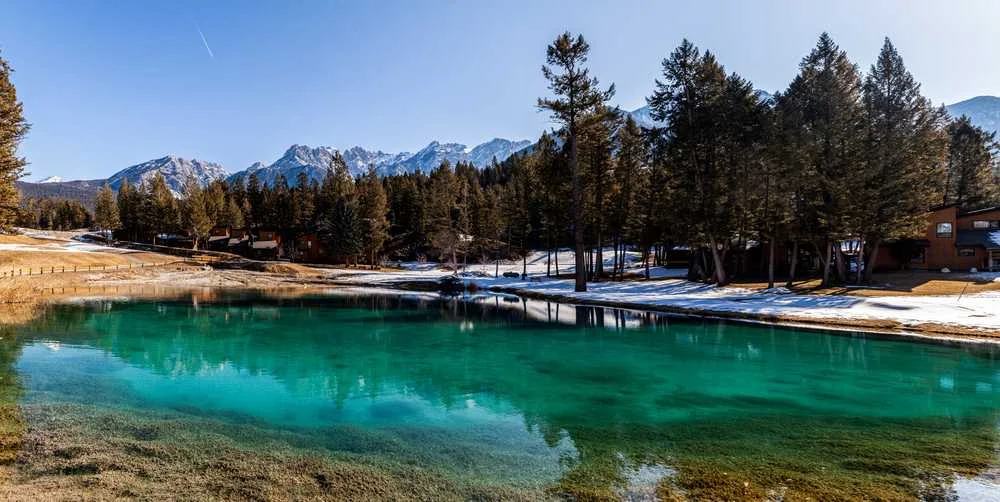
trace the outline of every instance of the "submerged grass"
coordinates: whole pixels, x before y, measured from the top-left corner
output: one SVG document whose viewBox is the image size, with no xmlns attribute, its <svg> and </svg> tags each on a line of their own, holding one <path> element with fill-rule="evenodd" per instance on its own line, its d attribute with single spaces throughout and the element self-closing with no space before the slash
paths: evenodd
<svg viewBox="0 0 1000 502">
<path fill-rule="evenodd" d="M 23 500 L 58 500 L 139 498 L 165 500 L 416 500 L 542 500 L 551 498 L 543 492 L 457 479 L 429 469 L 395 463 L 391 458 L 377 463 L 318 449 L 305 449 L 289 445 L 296 433 L 263 430 L 251 425 L 226 424 L 199 418 L 177 418 L 158 414 L 78 405 L 29 404 L 24 407 L 30 425 L 17 458 L 17 474 L 0 488 L 0 498 Z"/>
<path fill-rule="evenodd" d="M 676 468 L 675 474 L 660 481 L 656 495 L 662 500 L 741 500 L 826 501 L 881 500 L 888 501 L 953 500 L 952 482 L 955 474 L 972 476 L 996 464 L 996 416 L 956 423 L 948 418 L 917 420 L 766 416 L 722 421 L 707 420 L 679 423 L 662 430 L 637 427 L 610 438 L 605 430 L 575 430 L 572 436 L 581 452 L 580 461 L 561 481 L 557 491 L 580 500 L 621 500 L 622 473 L 626 464 L 658 463 Z"/>
</svg>

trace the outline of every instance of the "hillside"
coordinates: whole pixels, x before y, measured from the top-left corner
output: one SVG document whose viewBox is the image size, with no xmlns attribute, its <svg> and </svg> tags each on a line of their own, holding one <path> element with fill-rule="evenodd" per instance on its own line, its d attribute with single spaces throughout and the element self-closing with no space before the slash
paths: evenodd
<svg viewBox="0 0 1000 502">
<path fill-rule="evenodd" d="M 16 186 L 24 198 L 58 197 L 78 201 L 90 208 L 94 207 L 97 193 L 104 184 L 106 180 L 84 180 L 83 181 L 51 182 L 36 183 L 17 181 Z"/>
</svg>

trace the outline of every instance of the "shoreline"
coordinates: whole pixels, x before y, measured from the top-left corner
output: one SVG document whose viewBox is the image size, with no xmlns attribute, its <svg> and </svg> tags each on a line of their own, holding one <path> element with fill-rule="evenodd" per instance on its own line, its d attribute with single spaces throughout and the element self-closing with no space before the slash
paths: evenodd
<svg viewBox="0 0 1000 502">
<path fill-rule="evenodd" d="M 7 323 L 22 319 L 29 306 L 47 303 L 58 303 L 105 298 L 123 299 L 151 297 L 177 290 L 235 290 L 282 291 L 306 294 L 328 288 L 377 288 L 401 294 L 414 293 L 414 283 L 428 286 L 418 290 L 437 292 L 437 276 L 407 277 L 400 271 L 376 271 L 311 269 L 291 270 L 277 268 L 273 271 L 208 268 L 201 264 L 183 262 L 164 267 L 111 271 L 96 271 L 46 275 L 33 278 L 8 278 L 7 293 L 17 295 L 0 303 L 5 309 L 20 308 L 22 315 L 1 316 Z M 688 317 L 831 331 L 857 331 L 912 340 L 934 341 L 940 343 L 1000 344 L 1000 329 L 933 322 L 904 322 L 899 319 L 858 316 L 814 316 L 775 312 L 751 312 L 746 310 L 670 305 L 670 292 L 664 292 L 660 300 L 623 301 L 615 298 L 592 298 L 599 293 L 591 291 L 590 297 L 563 291 L 539 291 L 523 281 L 512 281 L 505 285 L 501 279 L 465 279 L 467 288 L 571 305 L 597 306 Z M 627 281 L 618 284 L 639 287 L 655 288 L 661 285 L 650 281 Z M 844 297 L 829 295 L 816 295 L 809 297 L 844 301 Z M 560 285 L 555 281 L 544 281 L 537 284 Z M 687 300 L 683 296 L 677 296 L 679 304 Z M 734 299 L 724 295 L 716 298 L 723 300 Z"/>
<path fill-rule="evenodd" d="M 983 330 L 954 326 L 931 324 L 907 326 L 897 321 L 841 318 L 824 318 L 768 314 L 757 314 L 719 310 L 690 308 L 686 307 L 578 298 L 566 295 L 550 294 L 510 287 L 494 286 L 486 290 L 491 292 L 509 294 L 533 300 L 547 301 L 568 305 L 611 308 L 668 315 L 686 319 L 705 319 L 747 324 L 786 327 L 825 332 L 854 333 L 858 332 L 897 339 L 943 344 L 955 344 L 1000 345 L 1000 330 Z"/>
</svg>

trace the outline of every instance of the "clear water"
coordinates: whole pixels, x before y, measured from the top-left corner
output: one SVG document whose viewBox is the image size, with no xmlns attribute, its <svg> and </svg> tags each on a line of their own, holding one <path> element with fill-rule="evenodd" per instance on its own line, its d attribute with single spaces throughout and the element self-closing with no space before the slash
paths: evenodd
<svg viewBox="0 0 1000 502">
<path fill-rule="evenodd" d="M 206 299 L 195 297 L 50 307 L 40 319 L 17 329 L 11 362 L 23 405 L 76 402 L 103 408 L 253 425 L 276 434 L 289 430 L 313 439 L 303 447 L 334 456 L 349 453 L 430 469 L 458 479 L 483 480 L 546 494 L 589 494 L 623 496 L 660 489 L 708 497 L 744 486 L 747 496 L 782 493 L 858 495 L 895 484 L 894 492 L 930 498 L 953 496 L 953 473 L 971 477 L 996 466 L 997 412 L 1000 407 L 1000 363 L 992 346 L 950 346 L 846 333 L 833 334 L 785 328 L 687 320 L 611 309 L 570 306 L 492 296 L 458 299 L 352 294 L 285 299 L 243 294 Z M 353 434 L 359 430 L 380 439 L 358 442 Z"/>
</svg>

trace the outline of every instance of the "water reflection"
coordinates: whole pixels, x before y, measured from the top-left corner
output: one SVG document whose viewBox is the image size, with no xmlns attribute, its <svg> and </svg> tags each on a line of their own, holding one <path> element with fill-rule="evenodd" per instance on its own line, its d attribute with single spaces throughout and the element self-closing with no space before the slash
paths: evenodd
<svg viewBox="0 0 1000 502">
<path fill-rule="evenodd" d="M 895 341 L 855 334 L 828 335 L 771 326 L 747 326 L 596 307 L 573 306 L 494 295 L 448 298 L 422 293 L 403 295 L 369 291 L 357 295 L 332 290 L 328 295 L 292 297 L 251 294 L 183 294 L 155 301 L 52 306 L 39 320 L 19 328 L 11 359 L 27 378 L 28 400 L 60 399 L 168 409 L 244 421 L 256 420 L 271 427 L 317 429 L 343 425 L 390 430 L 403 436 L 433 430 L 442 437 L 438 454 L 414 455 L 414 460 L 447 463 L 444 443 L 461 444 L 482 454 L 475 460 L 502 478 L 520 482 L 533 478 L 577 496 L 615 496 L 657 472 L 659 490 L 683 491 L 692 496 L 765 496 L 774 489 L 790 495 L 850 498 L 861 493 L 885 496 L 946 493 L 953 473 L 972 474 L 993 464 L 1000 377 L 994 346 L 949 346 Z M 331 450 L 346 447 L 326 434 L 322 440 Z M 389 446 L 382 454 L 400 454 Z M 461 462 L 446 466 L 461 471 Z"/>
</svg>

